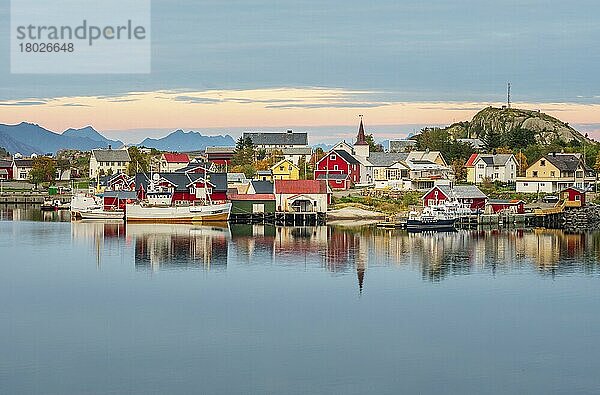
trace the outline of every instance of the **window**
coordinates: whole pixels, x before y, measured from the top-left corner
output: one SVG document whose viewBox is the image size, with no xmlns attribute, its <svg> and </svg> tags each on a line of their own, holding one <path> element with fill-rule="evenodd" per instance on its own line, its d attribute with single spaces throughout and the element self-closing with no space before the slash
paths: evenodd
<svg viewBox="0 0 600 395">
<path fill-rule="evenodd" d="M 284 169 L 284 166 L 280 166 L 279 169 L 281 171 L 285 170 Z"/>
<path fill-rule="evenodd" d="M 189 192 L 191 195 L 195 195 L 196 194 L 196 190 L 195 186 L 192 185 L 191 187 L 190 185 Z"/>
<path fill-rule="evenodd" d="M 541 160 L 540 162 L 540 166 L 545 166 L 545 162 L 546 164 L 545 160 Z"/>
<path fill-rule="evenodd" d="M 528 183 L 523 183 L 523 186 L 527 187 L 528 185 Z"/>
<path fill-rule="evenodd" d="M 555 177 L 555 171 L 550 171 L 550 175 L 551 177 Z"/>
<path fill-rule="evenodd" d="M 533 171 L 532 177 L 533 176 L 534 177 L 538 177 L 538 172 L 537 171 Z"/>
<path fill-rule="evenodd" d="M 338 170 L 339 169 L 338 165 L 334 165 L 334 170 Z"/>
<path fill-rule="evenodd" d="M 336 180 L 336 184 L 340 184 L 343 182 L 340 180 Z"/>
<path fill-rule="evenodd" d="M 335 154 L 331 154 L 329 158 L 329 159 L 333 161 L 337 159 L 336 155 Z"/>
<path fill-rule="evenodd" d="M 484 169 L 485 168 L 484 164 L 479 164 L 478 167 L 480 169 Z"/>
<path fill-rule="evenodd" d="M 575 197 L 575 201 L 580 201 L 581 197 L 580 195 L 576 195 Z"/>
</svg>

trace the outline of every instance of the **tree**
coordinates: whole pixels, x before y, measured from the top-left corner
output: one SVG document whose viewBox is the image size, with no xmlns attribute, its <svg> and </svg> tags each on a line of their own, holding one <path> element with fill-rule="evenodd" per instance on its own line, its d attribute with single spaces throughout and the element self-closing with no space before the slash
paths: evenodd
<svg viewBox="0 0 600 395">
<path fill-rule="evenodd" d="M 528 168 L 528 161 L 526 156 L 522 152 L 518 152 L 515 156 L 516 159 L 518 164 L 518 175 L 521 176 L 525 176 L 526 169 Z"/>
<path fill-rule="evenodd" d="M 496 149 L 504 145 L 504 142 L 501 134 L 493 129 L 488 129 L 485 133 L 482 139 L 481 139 L 483 144 L 483 148 L 486 152 L 491 153 Z"/>
<path fill-rule="evenodd" d="M 298 163 L 299 171 L 299 175 L 300 179 L 307 179 L 308 167 L 305 156 L 303 154 L 299 159 Z"/>
<path fill-rule="evenodd" d="M 54 181 L 56 174 L 56 166 L 55 162 L 52 158 L 44 157 L 37 157 L 33 159 L 32 169 L 29 174 L 29 178 L 31 182 L 37 186 L 39 184 L 43 182 L 50 182 Z"/>
<path fill-rule="evenodd" d="M 8 156 L 10 156 L 8 152 L 5 148 L 1 147 L 0 148 L 0 158 L 10 157 Z"/>
<path fill-rule="evenodd" d="M 365 136 L 366 142 L 368 143 L 370 152 L 383 152 L 384 150 L 383 146 L 380 144 L 375 143 L 374 138 L 372 134 L 369 134 Z"/>
<path fill-rule="evenodd" d="M 236 141 L 236 148 L 233 155 L 231 162 L 233 166 L 239 166 L 252 165 L 255 159 L 256 155 L 255 149 L 251 139 L 249 137 L 245 138 L 241 137 Z"/>
<path fill-rule="evenodd" d="M 141 152 L 138 147 L 133 146 L 128 148 L 129 155 L 132 161 L 128 164 L 127 174 L 131 176 L 139 172 L 148 172 L 150 169 L 150 156 Z"/>
<path fill-rule="evenodd" d="M 456 159 L 451 162 L 451 166 L 453 170 L 456 179 L 460 181 L 466 180 L 467 176 L 467 170 L 465 166 L 465 162 L 460 159 Z"/>
<path fill-rule="evenodd" d="M 597 155 L 596 158 L 594 169 L 598 172 L 600 172 L 600 155 Z"/>
</svg>

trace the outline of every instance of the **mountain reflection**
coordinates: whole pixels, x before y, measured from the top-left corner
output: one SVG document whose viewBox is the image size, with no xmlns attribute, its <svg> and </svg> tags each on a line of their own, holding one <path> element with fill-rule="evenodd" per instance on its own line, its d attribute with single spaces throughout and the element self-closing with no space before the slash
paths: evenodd
<svg viewBox="0 0 600 395">
<path fill-rule="evenodd" d="M 95 241 L 94 246 L 99 251 L 115 248 L 133 249 L 135 270 L 147 271 L 200 269 L 205 270 L 226 270 L 228 265 L 310 266 L 337 275 L 355 274 L 358 284 L 358 290 L 362 291 L 369 266 L 390 266 L 405 267 L 419 272 L 425 281 L 440 281 L 448 277 L 475 274 L 497 275 L 518 271 L 531 271 L 546 275 L 557 275 L 573 273 L 597 274 L 600 255 L 600 233 L 566 234 L 560 231 L 535 229 L 523 230 L 478 230 L 449 233 L 411 234 L 402 231 L 367 228 L 316 227 L 296 228 L 261 225 L 165 225 L 85 223 L 73 223 L 73 237 Z"/>
</svg>

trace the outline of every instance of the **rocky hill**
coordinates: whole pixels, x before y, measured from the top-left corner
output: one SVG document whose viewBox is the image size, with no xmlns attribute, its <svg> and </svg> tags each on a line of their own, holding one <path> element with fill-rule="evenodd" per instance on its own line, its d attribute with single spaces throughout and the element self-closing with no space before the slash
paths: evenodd
<svg viewBox="0 0 600 395">
<path fill-rule="evenodd" d="M 186 132 L 182 130 L 177 130 L 162 138 L 157 139 L 147 138 L 137 145 L 149 148 L 155 148 L 164 151 L 178 151 L 182 152 L 203 150 L 208 146 L 235 146 L 235 142 L 231 136 L 227 135 L 224 136 L 220 135 L 215 136 L 211 135 L 202 135 L 201 133 L 192 131 Z"/>
<path fill-rule="evenodd" d="M 588 138 L 564 122 L 558 119 L 538 111 L 509 108 L 511 109 L 503 108 L 487 107 L 476 114 L 471 121 L 461 122 L 449 126 L 445 129 L 456 138 L 478 138 L 483 139 L 488 132 L 501 137 L 520 130 L 524 130 L 532 132 L 537 143 L 544 144 L 549 144 L 557 140 L 568 142 L 576 141 L 581 142 L 591 142 Z"/>
</svg>

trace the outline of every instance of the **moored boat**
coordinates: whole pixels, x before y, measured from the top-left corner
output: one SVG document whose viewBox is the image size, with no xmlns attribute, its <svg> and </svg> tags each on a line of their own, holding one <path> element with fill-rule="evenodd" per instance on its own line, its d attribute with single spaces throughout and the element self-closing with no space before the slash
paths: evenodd
<svg viewBox="0 0 600 395">
<path fill-rule="evenodd" d="M 84 211 L 97 210 L 102 209 L 102 203 L 101 199 L 93 195 L 79 193 L 72 196 L 70 207 L 71 212 L 71 216 L 76 218 L 81 216 L 81 212 Z"/>
<path fill-rule="evenodd" d="M 409 215 L 406 226 L 408 231 L 418 232 L 427 231 L 451 231 L 455 230 L 455 225 L 456 217 L 450 216 L 447 212 L 429 207 L 425 207 L 422 213 L 412 212 Z"/>
<path fill-rule="evenodd" d="M 158 178 L 150 181 L 146 195 L 146 200 L 136 203 L 128 203 L 125 207 L 125 217 L 128 222 L 180 223 L 203 222 L 221 222 L 228 221 L 231 209 L 231 203 L 212 202 L 209 197 L 205 192 L 202 199 L 181 204 L 173 204 L 173 191 L 158 185 Z"/>
<path fill-rule="evenodd" d="M 113 220 L 117 219 L 118 220 L 123 220 L 125 216 L 124 210 L 118 210 L 90 209 L 92 210 L 88 210 L 80 211 L 80 215 L 82 219 L 101 220 L 107 220 L 105 219 Z"/>
</svg>

